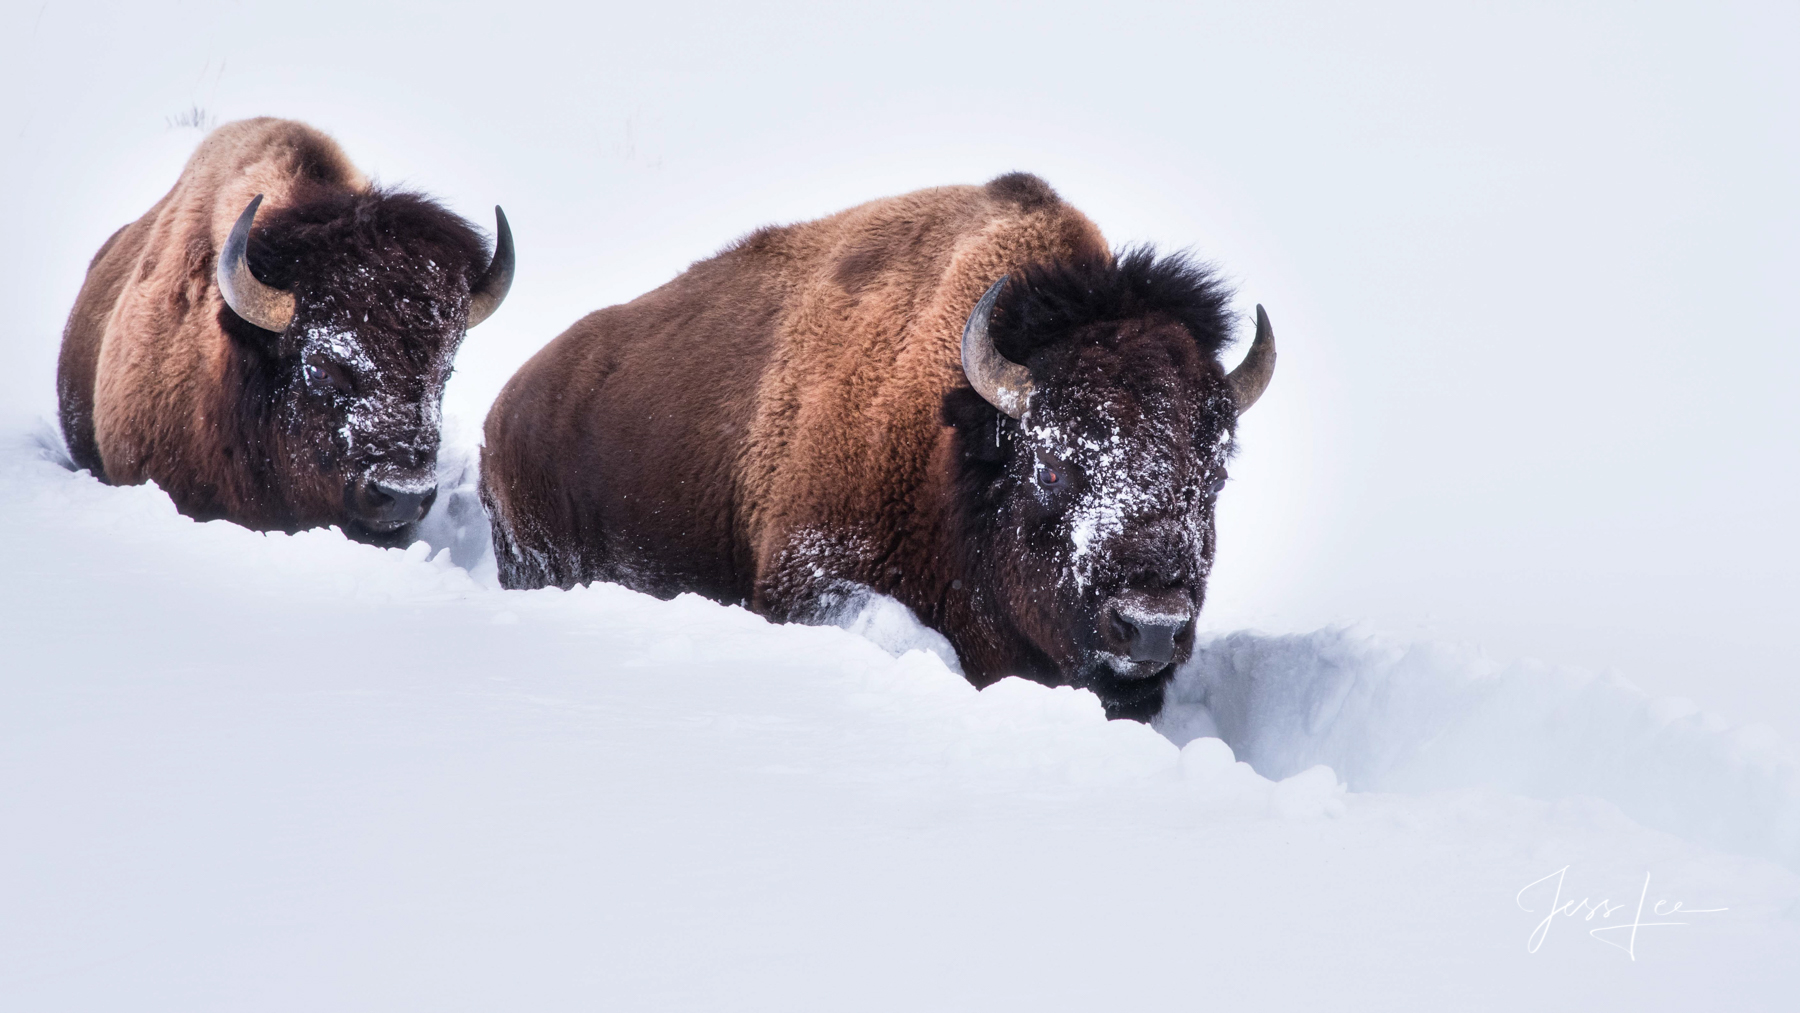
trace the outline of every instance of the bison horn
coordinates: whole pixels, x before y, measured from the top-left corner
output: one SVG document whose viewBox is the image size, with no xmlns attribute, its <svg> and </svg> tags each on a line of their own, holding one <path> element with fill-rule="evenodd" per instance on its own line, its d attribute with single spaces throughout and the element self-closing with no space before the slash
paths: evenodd
<svg viewBox="0 0 1800 1013">
<path fill-rule="evenodd" d="M 1257 401 L 1270 383 L 1276 362 L 1276 349 L 1271 325 L 1263 307 L 1259 303 L 1257 309 L 1257 329 L 1253 343 L 1245 358 L 1226 378 L 1238 414 L 1245 412 Z"/>
<path fill-rule="evenodd" d="M 236 220 L 217 262 L 216 279 L 222 297 L 227 306 L 242 319 L 264 330 L 281 333 L 286 330 L 294 315 L 295 299 L 292 293 L 266 285 L 254 277 L 247 264 L 247 249 L 252 223 L 264 196 L 259 193 Z"/>
<path fill-rule="evenodd" d="M 496 205 L 495 212 L 497 226 L 495 250 L 490 264 L 479 281 L 472 287 L 467 326 L 471 328 L 483 322 L 496 311 L 508 293 L 514 277 L 515 267 L 514 243 L 507 219 L 500 207 Z"/>
<path fill-rule="evenodd" d="M 997 409 L 1016 420 L 1021 417 L 1035 386 L 1027 368 L 1004 357 L 989 338 L 988 327 L 995 305 L 1009 278 L 1003 276 L 989 288 L 977 303 L 964 328 L 961 347 L 961 361 L 966 376 L 973 389 Z"/>
</svg>

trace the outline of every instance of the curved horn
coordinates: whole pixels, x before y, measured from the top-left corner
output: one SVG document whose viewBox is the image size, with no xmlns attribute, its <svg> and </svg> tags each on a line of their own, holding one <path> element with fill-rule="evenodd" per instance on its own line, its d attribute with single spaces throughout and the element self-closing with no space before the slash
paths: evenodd
<svg viewBox="0 0 1800 1013">
<path fill-rule="evenodd" d="M 1244 413 L 1259 399 L 1271 381 L 1276 361 L 1276 350 L 1272 328 L 1263 307 L 1259 303 L 1257 309 L 1257 329 L 1253 343 L 1243 361 L 1227 375 L 1226 379 L 1238 414 Z"/>
<path fill-rule="evenodd" d="M 293 293 L 266 285 L 254 277 L 247 264 L 247 246 L 253 221 L 264 195 L 258 194 L 237 219 L 219 256 L 216 267 L 216 279 L 223 301 L 239 317 L 259 328 L 280 334 L 286 330 L 294 315 L 295 301 Z"/>
<path fill-rule="evenodd" d="M 961 347 L 961 360 L 965 374 L 973 389 L 992 405 L 1008 416 L 1017 419 L 1021 417 L 1034 387 L 1029 370 L 1024 366 L 1006 359 L 996 348 L 988 335 L 988 325 L 997 300 L 1009 278 L 1003 275 L 986 292 L 977 303 L 964 328 Z"/>
<path fill-rule="evenodd" d="M 507 219 L 500 207 L 496 205 L 495 212 L 497 226 L 495 250 L 490 264 L 479 281 L 472 288 L 467 327 L 472 328 L 483 322 L 496 311 L 508 293 L 515 274 L 515 260 L 513 239 Z"/>
</svg>

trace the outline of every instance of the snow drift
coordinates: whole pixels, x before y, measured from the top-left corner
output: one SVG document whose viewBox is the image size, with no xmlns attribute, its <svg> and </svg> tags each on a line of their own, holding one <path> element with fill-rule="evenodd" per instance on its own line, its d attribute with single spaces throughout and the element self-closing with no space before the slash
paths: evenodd
<svg viewBox="0 0 1800 1013">
<path fill-rule="evenodd" d="M 1423 792 L 1479 786 L 1546 800 L 1585 796 L 1607 800 L 1641 823 L 1727 850 L 1768 857 L 1800 869 L 1800 761 L 1767 725 L 1734 726 L 1680 698 L 1652 699 L 1623 679 L 1528 661 L 1501 664 L 1471 648 L 1429 643 L 1401 644 L 1352 630 L 1330 629 L 1304 635 L 1274 636 L 1234 633 L 1203 644 L 1175 681 L 1158 727 L 1179 745 L 1201 735 L 1218 735 L 1261 774 L 1279 780 L 1316 765 L 1328 765 L 1355 791 Z"/>
<path fill-rule="evenodd" d="M 106 488 L 17 440 L 0 452 L 0 628 L 9 661 L 0 685 L 0 1007 L 154 1009 L 626 1008 L 713 1009 L 1516 1007 L 1526 1003 L 1763 1007 L 1791 991 L 1800 929 L 1800 876 L 1742 852 L 1793 861 L 1793 765 L 1778 743 L 1654 702 L 1616 681 L 1330 630 L 1302 637 L 1221 636 L 1183 672 L 1160 728 L 1107 720 L 1091 694 L 1009 679 L 978 693 L 930 650 L 934 639 L 891 601 L 869 597 L 831 628 L 783 626 L 691 596 L 663 602 L 613 586 L 506 593 L 483 574 L 481 527 L 463 497 L 470 457 L 446 455 L 447 489 L 424 544 L 383 551 L 323 530 L 276 536 L 182 518 L 154 487 Z M 1569 880 L 1557 902 L 1639 896 L 1728 910 L 1645 932 L 1630 953 L 1523 888 L 1562 867 Z"/>
</svg>

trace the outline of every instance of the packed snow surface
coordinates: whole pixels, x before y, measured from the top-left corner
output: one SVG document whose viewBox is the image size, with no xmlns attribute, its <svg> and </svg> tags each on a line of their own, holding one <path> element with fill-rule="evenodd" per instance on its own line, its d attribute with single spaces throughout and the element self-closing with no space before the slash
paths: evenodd
<svg viewBox="0 0 1800 1013">
<path fill-rule="evenodd" d="M 766 1009 L 1785 1009 L 1800 981 L 1800 798 L 1793 755 L 1774 735 L 1648 698 L 1620 680 L 1340 629 L 1289 638 L 1229 633 L 1205 641 L 1156 727 L 1106 720 L 1092 695 L 1009 679 L 979 693 L 951 669 L 944 643 L 891 600 L 867 595 L 829 627 L 782 626 L 689 595 L 663 602 L 612 585 L 512 593 L 494 587 L 467 451 L 446 451 L 440 504 L 412 549 L 380 551 L 323 530 L 284 537 L 182 518 L 155 487 L 109 488 L 58 465 L 40 440 L 11 435 L 0 452 L 5 669 L 0 685 L 0 1007 L 21 1010 Z"/>
</svg>

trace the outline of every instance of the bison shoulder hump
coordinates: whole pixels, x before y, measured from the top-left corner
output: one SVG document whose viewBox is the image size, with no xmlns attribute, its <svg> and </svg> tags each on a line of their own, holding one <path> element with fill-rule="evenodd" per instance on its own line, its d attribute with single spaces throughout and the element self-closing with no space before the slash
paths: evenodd
<svg viewBox="0 0 1800 1013">
<path fill-rule="evenodd" d="M 1023 211 L 1035 211 L 1060 203 L 1060 198 L 1051 186 L 1035 174 L 1023 172 L 1013 172 L 998 177 L 988 182 L 984 188 L 991 197 L 999 201 L 1013 204 Z"/>
</svg>

